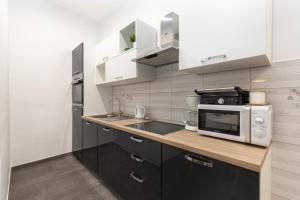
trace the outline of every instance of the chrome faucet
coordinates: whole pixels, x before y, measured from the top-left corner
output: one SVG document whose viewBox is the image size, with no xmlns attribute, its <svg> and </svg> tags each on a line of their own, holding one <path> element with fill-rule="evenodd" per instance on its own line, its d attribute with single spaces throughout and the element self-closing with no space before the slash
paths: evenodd
<svg viewBox="0 0 300 200">
<path fill-rule="evenodd" d="M 116 101 L 117 99 L 118 105 L 118 110 L 119 110 L 117 114 L 120 116 L 122 115 L 121 106 L 121 102 L 119 98 L 117 97 L 113 97 L 107 102 L 112 103 L 112 107 L 113 105 L 114 98 Z"/>
</svg>

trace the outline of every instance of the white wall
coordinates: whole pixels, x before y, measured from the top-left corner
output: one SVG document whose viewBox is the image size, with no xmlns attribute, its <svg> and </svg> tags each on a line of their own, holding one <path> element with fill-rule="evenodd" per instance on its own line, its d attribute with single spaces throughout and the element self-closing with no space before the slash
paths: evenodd
<svg viewBox="0 0 300 200">
<path fill-rule="evenodd" d="M 282 61 L 296 59 L 300 59 L 300 41 L 299 37 L 300 33 L 300 22 L 299 24 L 300 14 L 299 10 L 300 8 L 300 0 L 273 0 L 273 61 Z"/>
<path fill-rule="evenodd" d="M 110 16 L 107 20 L 101 22 L 101 37 L 102 39 L 125 26 L 135 19 L 138 18 L 155 27 L 159 30 L 160 26 L 160 18 L 169 12 L 174 11 L 180 15 L 180 13 L 185 12 L 194 7 L 197 6 L 197 0 L 183 1 L 185 0 L 166 0 L 162 1 L 156 0 L 150 1 L 129 1 L 127 8 L 122 7 L 119 11 Z M 300 11 L 299 13 L 300 4 L 300 0 L 273 0 L 273 62 L 295 59 L 300 59 L 300 42 L 299 38 L 300 32 L 300 25 L 299 21 L 300 17 Z"/>
<path fill-rule="evenodd" d="M 9 180 L 10 168 L 9 132 L 9 104 L 8 99 L 9 95 L 8 88 L 8 35 L 7 18 L 8 0 L 0 0 L 0 199 L 3 200 L 7 199 L 8 191 Z"/>
<path fill-rule="evenodd" d="M 109 96 L 109 91 L 98 91 L 94 83 L 95 51 L 95 45 L 98 41 L 99 28 L 97 30 L 97 25 L 85 20 L 70 12 L 56 5 L 45 0 L 10 0 L 9 5 L 10 41 L 10 117 L 11 143 L 11 160 L 12 166 L 18 165 L 42 159 L 69 152 L 71 151 L 72 136 L 72 132 L 71 71 L 71 51 L 81 42 L 85 42 L 85 76 L 86 80 L 85 85 L 85 114 L 105 112 L 107 108 L 104 104 Z"/>
</svg>

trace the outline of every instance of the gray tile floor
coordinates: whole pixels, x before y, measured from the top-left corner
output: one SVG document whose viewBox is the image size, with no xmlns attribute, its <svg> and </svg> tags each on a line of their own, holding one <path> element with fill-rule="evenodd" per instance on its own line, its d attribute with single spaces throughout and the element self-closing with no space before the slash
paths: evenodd
<svg viewBox="0 0 300 200">
<path fill-rule="evenodd" d="M 115 194 L 99 180 L 95 177 L 87 170 L 84 167 L 73 155 L 69 155 L 62 157 L 44 161 L 36 164 L 15 169 L 12 171 L 11 180 L 10 193 L 9 200 L 118 200 L 122 199 Z"/>
</svg>

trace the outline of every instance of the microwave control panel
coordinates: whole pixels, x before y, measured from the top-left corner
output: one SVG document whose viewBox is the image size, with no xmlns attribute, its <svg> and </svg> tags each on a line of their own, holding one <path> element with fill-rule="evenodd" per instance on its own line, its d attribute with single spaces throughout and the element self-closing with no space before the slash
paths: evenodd
<svg viewBox="0 0 300 200">
<path fill-rule="evenodd" d="M 251 143 L 257 145 L 264 146 L 268 146 L 270 143 L 272 138 L 273 116 L 272 106 L 251 106 Z"/>
</svg>

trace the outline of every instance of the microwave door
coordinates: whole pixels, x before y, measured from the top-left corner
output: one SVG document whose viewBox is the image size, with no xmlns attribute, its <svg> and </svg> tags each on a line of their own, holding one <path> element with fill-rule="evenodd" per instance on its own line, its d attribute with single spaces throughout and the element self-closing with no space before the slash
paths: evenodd
<svg viewBox="0 0 300 200">
<path fill-rule="evenodd" d="M 238 136 L 240 135 L 240 113 L 236 111 L 228 111 L 208 110 L 199 110 L 199 120 L 198 125 L 200 130 L 215 132 L 223 134 Z"/>
</svg>

